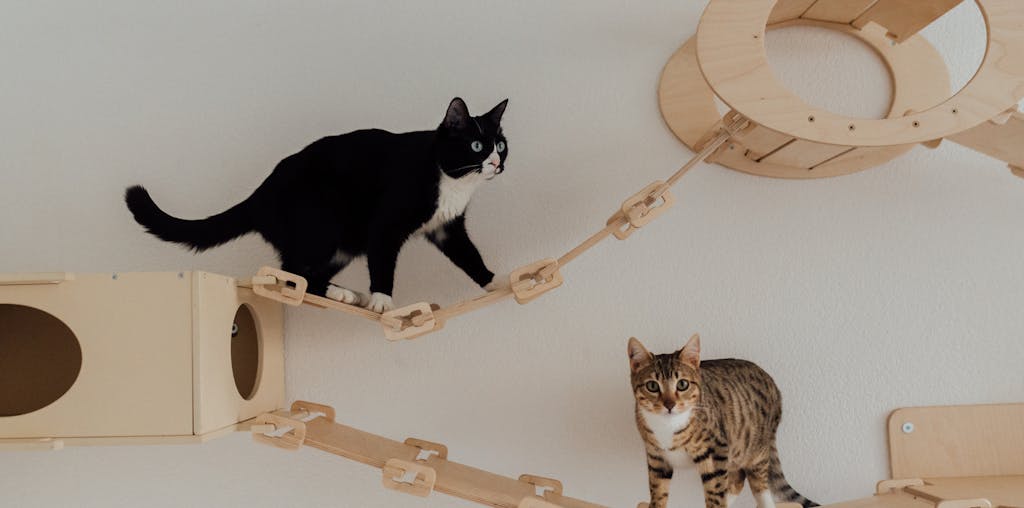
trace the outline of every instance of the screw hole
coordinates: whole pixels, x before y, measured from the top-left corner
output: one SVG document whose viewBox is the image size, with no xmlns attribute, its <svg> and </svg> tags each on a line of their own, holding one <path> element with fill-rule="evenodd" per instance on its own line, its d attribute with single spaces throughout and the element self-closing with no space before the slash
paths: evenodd
<svg viewBox="0 0 1024 508">
<path fill-rule="evenodd" d="M 856 130 L 856 126 L 854 124 L 850 124 L 848 127 L 848 128 L 850 131 L 854 131 Z"/>
<path fill-rule="evenodd" d="M 808 117 L 808 122 L 812 122 L 812 124 L 815 120 L 815 117 L 812 115 Z"/>
<path fill-rule="evenodd" d="M 952 113 L 954 114 L 958 114 L 959 110 L 957 108 L 953 108 L 955 109 L 952 109 Z"/>
<path fill-rule="evenodd" d="M 914 128 L 920 127 L 920 122 L 918 121 L 914 121 L 912 124 Z"/>
</svg>

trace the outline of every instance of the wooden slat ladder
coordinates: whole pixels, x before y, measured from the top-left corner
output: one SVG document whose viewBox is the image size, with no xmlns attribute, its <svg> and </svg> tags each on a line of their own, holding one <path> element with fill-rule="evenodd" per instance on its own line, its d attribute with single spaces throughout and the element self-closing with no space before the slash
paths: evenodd
<svg viewBox="0 0 1024 508">
<path fill-rule="evenodd" d="M 295 401 L 289 410 L 265 414 L 255 419 L 250 430 L 255 441 L 288 450 L 295 450 L 305 445 L 377 468 L 382 469 L 382 484 L 386 488 L 413 495 L 425 497 L 436 491 L 488 506 L 508 508 L 604 508 L 596 504 L 565 496 L 561 481 L 532 475 L 522 475 L 515 479 L 503 476 L 448 460 L 448 448 L 443 445 L 413 438 L 400 442 L 336 423 L 334 409 L 329 406 L 303 401 Z"/>
</svg>

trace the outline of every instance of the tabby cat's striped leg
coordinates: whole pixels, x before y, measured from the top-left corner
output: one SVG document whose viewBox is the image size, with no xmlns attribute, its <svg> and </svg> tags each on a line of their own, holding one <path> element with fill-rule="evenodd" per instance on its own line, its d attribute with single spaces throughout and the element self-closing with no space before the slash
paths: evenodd
<svg viewBox="0 0 1024 508">
<path fill-rule="evenodd" d="M 746 475 L 744 471 L 738 469 L 729 471 L 728 476 L 728 491 L 726 495 L 726 507 L 731 507 L 733 502 L 743 490 L 746 477 Z"/>
<path fill-rule="evenodd" d="M 751 490 L 756 500 L 758 508 L 775 508 L 775 505 L 769 482 L 770 461 L 766 460 L 765 461 L 748 470 L 748 477 Z"/>
<path fill-rule="evenodd" d="M 727 495 L 730 490 L 730 477 L 726 468 L 727 464 L 726 457 L 712 453 L 708 455 L 705 459 L 697 463 L 698 470 L 701 474 L 704 489 L 706 508 L 727 508 Z"/>
<path fill-rule="evenodd" d="M 673 470 L 671 466 L 661 458 L 648 452 L 647 462 L 648 464 L 650 495 L 650 501 L 649 508 L 667 508 L 670 482 L 673 475 Z"/>
</svg>

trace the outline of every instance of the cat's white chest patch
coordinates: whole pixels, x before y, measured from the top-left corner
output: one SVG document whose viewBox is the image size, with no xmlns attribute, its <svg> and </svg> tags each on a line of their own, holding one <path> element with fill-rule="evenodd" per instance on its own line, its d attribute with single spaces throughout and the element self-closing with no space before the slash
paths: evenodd
<svg viewBox="0 0 1024 508">
<path fill-rule="evenodd" d="M 439 188 L 439 195 L 436 210 L 433 215 L 424 225 L 419 228 L 418 232 L 428 232 L 436 229 L 464 213 L 474 192 L 485 179 L 481 174 L 477 173 L 470 174 L 458 179 L 452 178 L 442 173 Z"/>
<path fill-rule="evenodd" d="M 692 461 L 686 451 L 681 448 L 675 451 L 671 451 L 674 441 L 675 433 L 689 425 L 692 409 L 689 409 L 681 413 L 673 414 L 655 414 L 644 411 L 640 412 L 647 426 L 652 432 L 654 438 L 659 447 L 664 450 L 663 454 L 666 460 L 675 468 L 679 468 L 692 465 Z"/>
</svg>

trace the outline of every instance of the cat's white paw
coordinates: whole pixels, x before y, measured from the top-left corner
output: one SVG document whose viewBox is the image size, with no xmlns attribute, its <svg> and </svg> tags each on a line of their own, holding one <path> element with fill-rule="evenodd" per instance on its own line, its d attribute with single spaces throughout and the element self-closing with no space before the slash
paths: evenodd
<svg viewBox="0 0 1024 508">
<path fill-rule="evenodd" d="M 370 295 L 369 300 L 366 306 L 369 310 L 376 312 L 381 313 L 393 310 L 394 307 L 391 295 L 375 292 Z"/>
<path fill-rule="evenodd" d="M 494 291 L 509 288 L 511 284 L 510 283 L 510 274 L 506 273 L 495 275 L 491 282 L 487 284 L 484 288 L 487 291 Z"/>
<path fill-rule="evenodd" d="M 330 284 L 326 292 L 326 297 L 339 302 L 352 305 L 360 305 L 367 300 L 363 294 L 332 284 Z"/>
</svg>

